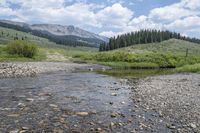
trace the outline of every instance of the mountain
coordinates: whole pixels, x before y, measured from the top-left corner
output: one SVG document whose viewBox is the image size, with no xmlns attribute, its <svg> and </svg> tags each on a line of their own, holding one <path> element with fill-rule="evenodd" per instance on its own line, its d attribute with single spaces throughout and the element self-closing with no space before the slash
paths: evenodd
<svg viewBox="0 0 200 133">
<path fill-rule="evenodd" d="M 0 26 L 3 27 L 14 29 L 16 30 L 25 32 L 30 33 L 37 36 L 46 38 L 50 40 L 59 44 L 77 46 L 82 46 L 99 47 L 100 44 L 106 42 L 108 42 L 109 39 L 105 37 L 95 34 L 79 28 L 72 25 L 66 26 L 54 24 L 34 24 L 32 25 L 24 23 L 11 21 L 5 20 L 0 20 Z"/>
</svg>

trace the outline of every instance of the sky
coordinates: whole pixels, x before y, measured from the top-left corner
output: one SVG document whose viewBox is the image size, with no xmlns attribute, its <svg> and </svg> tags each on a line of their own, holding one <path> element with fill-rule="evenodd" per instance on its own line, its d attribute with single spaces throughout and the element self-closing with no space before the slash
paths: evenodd
<svg viewBox="0 0 200 133">
<path fill-rule="evenodd" d="M 41 23 L 46 23 L 66 25 L 73 25 L 81 28 L 104 36 L 111 37 L 129 32 L 136 31 L 143 29 L 151 29 L 168 30 L 178 32 L 186 36 L 195 37 L 200 38 L 200 0 L 0 0 L 0 19 L 24 22 L 32 24 Z"/>
</svg>

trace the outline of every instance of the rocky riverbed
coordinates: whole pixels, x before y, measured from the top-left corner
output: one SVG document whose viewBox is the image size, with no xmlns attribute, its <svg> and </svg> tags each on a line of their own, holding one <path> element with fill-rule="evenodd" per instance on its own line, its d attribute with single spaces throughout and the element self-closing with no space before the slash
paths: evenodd
<svg viewBox="0 0 200 133">
<path fill-rule="evenodd" d="M 138 103 L 140 107 L 144 108 L 148 111 L 155 111 L 159 113 L 159 117 L 165 119 L 166 123 L 166 127 L 170 129 L 174 132 L 178 132 L 183 133 L 188 132 L 192 133 L 193 132 L 200 132 L 200 74 L 173 74 L 175 75 L 170 75 L 150 77 L 144 79 L 140 79 L 133 82 L 131 81 L 134 86 L 133 88 L 134 92 L 133 99 Z"/>
<path fill-rule="evenodd" d="M 146 133 L 151 132 L 166 133 L 171 131 L 166 127 L 166 123 L 163 118 L 160 118 L 158 113 L 154 111 L 147 112 L 147 110 L 138 106 L 138 104 L 132 100 L 133 91 L 131 86 L 128 85 L 126 79 L 120 79 L 108 76 L 97 74 L 93 72 L 82 72 L 84 73 L 76 72 L 74 73 L 61 71 L 47 74 L 41 74 L 35 77 L 9 78 L 0 79 L 0 133 L 35 133 L 39 132 L 50 133 L 114 133 L 118 132 L 125 133 L 133 133 L 142 132 Z"/>
<path fill-rule="evenodd" d="M 107 68 L 99 65 L 87 64 L 81 64 L 73 63 L 67 62 L 69 63 L 61 62 L 28 62 L 24 63 L 20 62 L 15 62 L 17 63 L 0 63 L 0 78 L 17 77 L 29 77 L 36 76 L 37 74 L 53 72 L 60 71 L 71 72 L 78 69 L 79 70 L 86 70 L 90 69 L 91 70 L 100 69 L 105 69 Z"/>
<path fill-rule="evenodd" d="M 166 133 L 175 132 L 179 133 L 186 132 L 200 132 L 200 98 L 200 75 L 196 74 L 178 74 L 158 76 L 153 76 L 145 78 L 133 79 L 126 79 L 100 74 L 93 72 L 82 72 L 73 70 L 85 70 L 106 69 L 105 67 L 97 65 L 54 62 L 30 62 L 28 63 L 1 63 L 0 71 L 4 73 L 9 72 L 10 75 L 1 77 L 0 82 L 0 133 L 33 133 L 37 132 L 60 133 L 135 133 L 147 133 L 151 132 L 156 133 Z M 11 77 L 21 77 L 19 78 L 9 78 Z"/>
</svg>

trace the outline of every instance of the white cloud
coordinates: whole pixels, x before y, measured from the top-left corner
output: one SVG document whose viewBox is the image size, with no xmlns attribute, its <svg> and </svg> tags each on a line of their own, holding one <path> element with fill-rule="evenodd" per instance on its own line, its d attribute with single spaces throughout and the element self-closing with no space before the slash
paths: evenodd
<svg viewBox="0 0 200 133">
<path fill-rule="evenodd" d="M 11 20 L 36 23 L 56 23 L 66 25 L 72 24 L 80 27 L 86 29 L 97 29 L 101 32 L 100 34 L 110 37 L 115 35 L 133 31 L 136 31 L 140 29 L 166 29 L 176 30 L 182 33 L 186 34 L 196 32 L 195 29 L 200 29 L 200 0 L 182 0 L 174 4 L 162 7 L 156 8 L 151 10 L 148 15 L 134 16 L 134 11 L 127 8 L 122 0 L 106 0 L 113 5 L 97 4 L 92 4 L 87 2 L 87 0 L 1 0 L 0 7 L 0 18 L 10 18 Z M 11 8 L 13 3 L 14 4 L 20 7 L 15 9 Z M 143 1 L 141 0 L 132 0 L 133 3 L 137 1 Z"/>
<path fill-rule="evenodd" d="M 127 25 L 128 24 L 130 20 L 133 16 L 134 12 L 129 9 L 125 7 L 124 8 L 121 4 L 117 3 L 109 7 L 107 7 L 101 10 L 96 14 L 96 18 L 101 25 L 104 26 L 118 28 L 120 28 Z"/>
<path fill-rule="evenodd" d="M 184 34 L 195 34 L 196 31 L 200 29 L 200 0 L 181 0 L 180 2 L 170 5 L 158 8 L 152 9 L 147 16 L 141 15 L 142 16 L 132 18 L 126 26 L 121 26 L 121 31 L 117 32 L 113 32 L 109 31 L 107 32 L 103 32 L 100 34 L 110 36 L 124 33 L 128 32 L 135 31 L 142 29 L 158 29 L 165 30 L 167 29 L 180 32 Z"/>
<path fill-rule="evenodd" d="M 108 37 L 112 37 L 118 35 L 116 34 L 120 34 L 112 31 L 103 31 L 105 32 L 101 32 L 100 35 Z"/>
<path fill-rule="evenodd" d="M 132 11 L 118 3 L 113 4 L 112 6 L 104 7 L 104 5 L 90 4 L 84 3 L 82 2 L 78 2 L 71 5 L 66 5 L 65 0 L 28 0 L 30 1 L 24 0 L 4 0 L 5 5 L 4 3 L 3 7 L 0 7 L 2 13 L 0 14 L 4 14 L 8 16 L 13 16 L 13 19 L 16 19 L 21 21 L 34 22 L 36 20 L 40 22 L 47 23 L 53 23 L 68 24 L 72 24 L 80 26 L 87 26 L 100 27 L 104 26 L 111 27 L 119 27 L 123 25 L 126 25 L 132 17 L 133 13 Z M 18 4 L 22 7 L 17 10 L 13 11 L 12 8 L 9 8 L 10 3 L 13 4 Z M 98 11 L 94 10 L 98 9 Z"/>
<path fill-rule="evenodd" d="M 175 20 L 175 21 L 165 26 L 169 29 L 176 29 L 174 28 L 181 30 L 189 30 L 196 29 L 198 26 L 200 29 L 200 17 L 196 16 L 192 16 L 182 19 Z"/>
<path fill-rule="evenodd" d="M 150 11 L 149 17 L 152 19 L 157 20 L 164 20 L 170 22 L 170 21 L 174 21 L 174 20 L 183 18 L 194 15 L 200 15 L 200 0 L 182 0 L 179 2 L 168 6 L 157 8 L 156 8 Z"/>
<path fill-rule="evenodd" d="M 162 20 L 167 21 L 173 21 L 173 20 L 189 16 L 194 14 L 198 14 L 196 13 L 198 12 L 192 11 L 188 9 L 183 8 L 179 2 L 178 4 L 174 4 L 169 6 L 153 9 L 150 13 L 149 17 L 152 19 L 158 20 L 158 21 Z"/>
</svg>

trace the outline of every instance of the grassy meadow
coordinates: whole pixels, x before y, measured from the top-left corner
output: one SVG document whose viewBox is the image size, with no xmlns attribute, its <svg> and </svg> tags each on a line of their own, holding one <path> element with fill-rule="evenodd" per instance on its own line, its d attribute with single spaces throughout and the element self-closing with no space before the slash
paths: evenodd
<svg viewBox="0 0 200 133">
<path fill-rule="evenodd" d="M 67 46 L 59 45 L 53 42 L 51 42 L 47 39 L 34 36 L 30 34 L 14 30 L 0 27 L 0 61 L 45 61 L 48 54 L 53 54 L 58 53 L 61 55 L 74 62 L 80 62 L 95 63 L 110 66 L 117 69 L 147 69 L 170 68 L 175 68 L 179 72 L 200 72 L 200 44 L 193 43 L 181 40 L 173 39 L 165 41 L 159 43 L 141 44 L 135 45 L 128 47 L 114 50 L 105 52 L 98 52 L 98 49 L 94 48 L 82 47 L 71 47 Z M 17 36 L 19 40 L 20 38 L 28 42 L 36 44 L 38 47 L 38 51 L 36 55 L 31 58 L 27 58 L 19 55 L 12 55 L 8 53 L 7 49 L 7 45 L 14 40 L 14 39 Z"/>
</svg>

